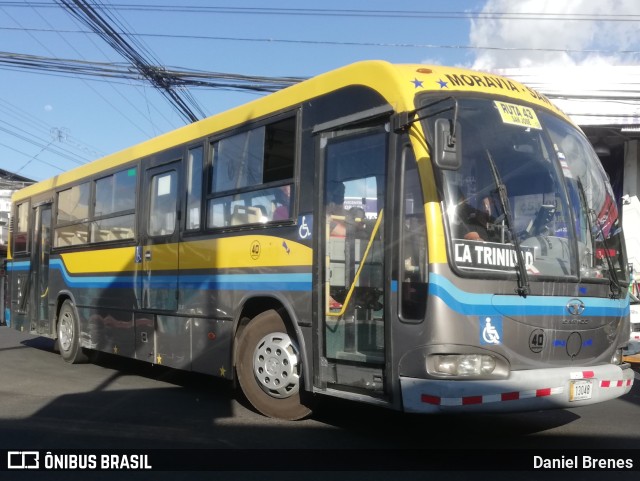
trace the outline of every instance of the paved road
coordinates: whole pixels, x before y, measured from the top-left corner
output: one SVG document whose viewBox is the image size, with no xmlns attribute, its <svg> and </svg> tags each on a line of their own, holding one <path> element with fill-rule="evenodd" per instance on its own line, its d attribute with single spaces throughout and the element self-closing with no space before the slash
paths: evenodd
<svg viewBox="0 0 640 481">
<path fill-rule="evenodd" d="M 286 422 L 269 419 L 255 413 L 235 399 L 231 384 L 226 381 L 107 356 L 96 364 L 68 365 L 54 352 L 51 340 L 0 327 L 0 449 L 107 448 L 277 448 L 364 448 L 492 448 L 605 448 L 636 447 L 640 445 L 640 383 L 636 382 L 630 394 L 611 402 L 577 409 L 516 414 L 451 417 L 445 416 L 411 416 L 359 404 L 326 399 L 312 418 L 297 422 Z"/>
</svg>

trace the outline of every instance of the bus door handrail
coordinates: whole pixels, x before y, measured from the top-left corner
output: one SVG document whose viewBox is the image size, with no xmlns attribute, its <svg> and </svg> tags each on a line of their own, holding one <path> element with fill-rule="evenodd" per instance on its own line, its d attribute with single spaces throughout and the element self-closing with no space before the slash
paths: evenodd
<svg viewBox="0 0 640 481">
<path fill-rule="evenodd" d="M 326 315 L 332 317 L 340 317 L 344 315 L 352 296 L 362 270 L 363 269 L 372 246 L 375 237 L 379 229 L 379 227 L 382 221 L 383 213 L 383 209 L 381 209 L 375 224 L 373 228 L 365 251 L 360 261 L 360 264 L 340 310 L 341 311 L 333 312 L 327 310 Z"/>
</svg>

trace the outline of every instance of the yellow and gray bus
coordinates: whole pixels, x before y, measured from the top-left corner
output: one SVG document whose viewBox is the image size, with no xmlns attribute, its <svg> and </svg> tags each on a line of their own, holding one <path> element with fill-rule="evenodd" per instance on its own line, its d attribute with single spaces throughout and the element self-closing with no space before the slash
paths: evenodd
<svg viewBox="0 0 640 481">
<path fill-rule="evenodd" d="M 541 94 L 514 81 L 495 75 L 439 66 L 398 65 L 373 60 L 344 67 L 118 152 L 15 193 L 10 248 L 8 318 L 13 328 L 56 339 L 63 359 L 71 363 L 83 362 L 91 352 L 102 352 L 235 380 L 252 405 L 265 415 L 287 419 L 305 418 L 318 395 L 334 396 L 416 413 L 447 411 L 508 411 L 580 406 L 616 398 L 632 389 L 633 372 L 621 357 L 629 336 L 628 271 L 619 211 L 604 171 L 583 133 Z"/>
</svg>

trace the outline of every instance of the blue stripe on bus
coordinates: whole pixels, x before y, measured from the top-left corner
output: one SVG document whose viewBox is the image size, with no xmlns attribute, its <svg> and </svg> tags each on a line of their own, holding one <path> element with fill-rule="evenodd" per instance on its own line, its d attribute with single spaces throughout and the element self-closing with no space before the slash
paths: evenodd
<svg viewBox="0 0 640 481">
<path fill-rule="evenodd" d="M 567 316 L 567 303 L 576 297 L 556 296 L 536 296 L 530 295 L 525 298 L 517 295 L 501 295 L 472 293 L 461 290 L 450 281 L 441 275 L 433 273 L 429 275 L 429 294 L 441 298 L 454 311 L 467 315 L 495 315 L 497 311 L 504 315 L 515 316 Z M 628 310 L 628 301 L 624 299 L 620 300 L 586 297 L 580 297 L 586 307 L 585 316 L 623 316 Z"/>
<path fill-rule="evenodd" d="M 11 261 L 12 262 L 7 262 L 7 271 L 25 271 L 29 270 L 30 266 L 30 261 L 21 261 L 17 262 Z"/>
<path fill-rule="evenodd" d="M 50 263 L 50 269 L 60 271 L 66 285 L 73 288 L 134 288 L 137 283 L 145 282 L 145 288 L 148 284 L 153 288 L 175 288 L 179 285 L 181 289 L 237 290 L 270 290 L 293 291 L 310 291 L 312 286 L 310 273 L 223 274 L 213 275 L 154 275 L 150 278 L 145 274 L 140 274 L 88 276 L 76 276 L 69 274 L 64 263 L 61 259 L 52 259 Z M 25 271 L 29 270 L 30 262 L 14 262 L 8 265 L 10 271 Z"/>
<path fill-rule="evenodd" d="M 482 294 L 463 291 L 446 278 L 432 272 L 429 277 L 429 294 L 441 298 L 452 310 L 465 315 L 495 315 L 497 310 L 504 315 L 519 316 L 566 316 L 566 304 L 575 297 L 557 296 L 530 296 Z M 312 287 L 311 273 L 292 273 L 270 274 L 234 274 L 173 276 L 163 275 L 155 275 L 151 277 L 150 283 L 153 288 L 176 288 L 179 283 L 181 289 L 234 290 L 259 290 L 310 291 Z M 134 288 L 137 282 L 142 282 L 143 275 L 72 276 L 68 273 L 61 259 L 51 259 L 50 268 L 59 270 L 68 286 L 78 288 L 106 288 L 111 287 Z M 601 298 L 581 297 L 588 311 L 587 316 L 624 316 L 629 307 L 628 300 L 614 300 Z M 27 271 L 30 266 L 30 261 L 7 262 L 7 271 Z M 393 292 L 397 291 L 397 281 L 394 281 Z"/>
<path fill-rule="evenodd" d="M 181 276 L 179 282 L 181 288 L 194 289 L 242 290 L 264 290 L 311 291 L 311 273 L 284 273 L 282 274 L 231 274 L 209 275 L 191 275 Z"/>
</svg>

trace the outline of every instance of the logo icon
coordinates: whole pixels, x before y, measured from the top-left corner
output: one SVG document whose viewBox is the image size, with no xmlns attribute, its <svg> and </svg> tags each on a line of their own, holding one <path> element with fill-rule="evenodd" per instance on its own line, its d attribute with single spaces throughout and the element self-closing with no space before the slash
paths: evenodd
<svg viewBox="0 0 640 481">
<path fill-rule="evenodd" d="M 481 319 L 481 325 L 482 329 L 481 333 L 480 340 L 482 344 L 491 344 L 496 345 L 501 343 L 502 333 L 502 319 L 498 317 L 486 317 Z"/>
<path fill-rule="evenodd" d="M 7 456 L 7 469 L 39 469 L 39 451 L 8 451 Z"/>
<path fill-rule="evenodd" d="M 569 336 L 566 342 L 566 351 L 568 356 L 573 359 L 580 353 L 582 346 L 582 338 L 579 332 L 572 332 Z"/>
<path fill-rule="evenodd" d="M 567 310 L 571 316 L 579 316 L 584 312 L 585 308 L 585 306 L 583 302 L 579 299 L 573 299 L 568 302 L 566 306 Z"/>
<path fill-rule="evenodd" d="M 257 260 L 260 256 L 261 252 L 261 246 L 259 241 L 258 240 L 254 240 L 251 245 L 250 252 L 250 256 L 253 260 Z"/>
<path fill-rule="evenodd" d="M 312 232 L 311 227 L 313 220 L 313 215 L 303 215 L 298 218 L 298 223 L 300 226 L 298 232 L 299 238 L 303 240 L 312 237 Z"/>
<path fill-rule="evenodd" d="M 534 353 L 539 353 L 543 350 L 545 343 L 545 337 L 543 329 L 536 329 L 532 331 L 532 332 L 529 338 L 529 346 L 530 350 Z"/>
</svg>

